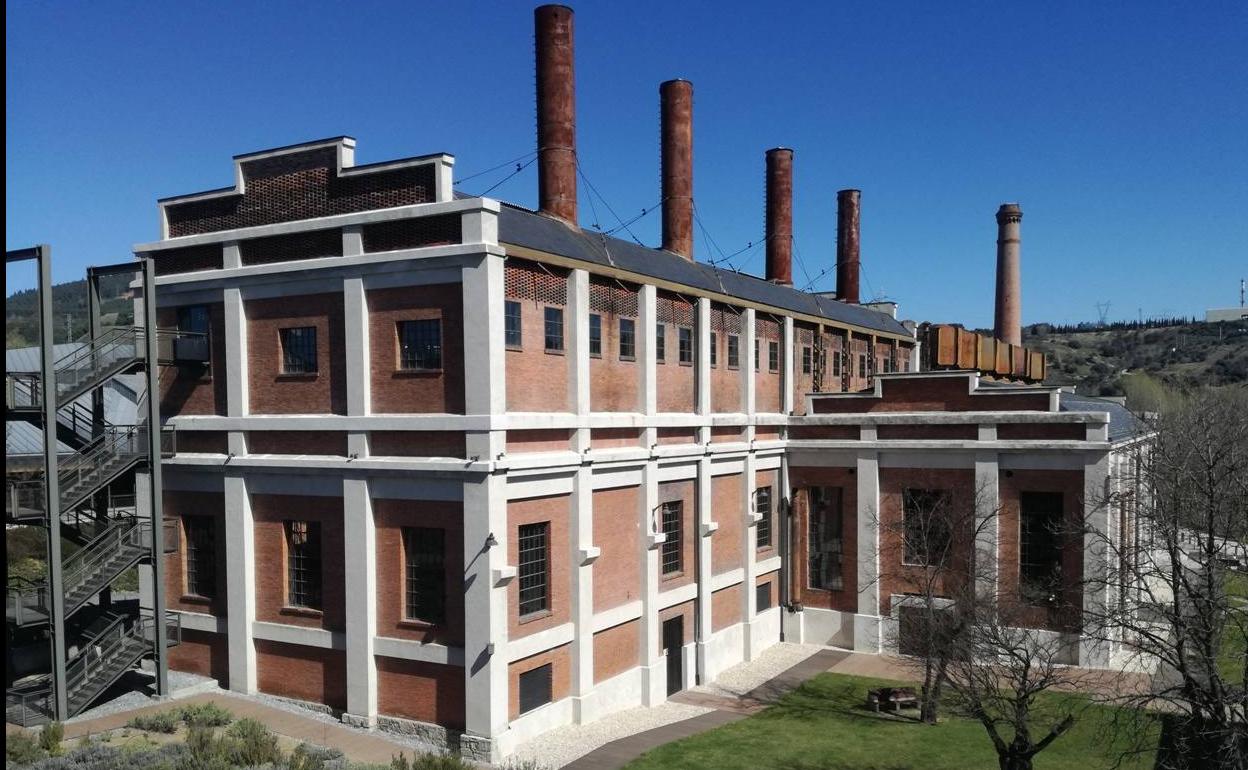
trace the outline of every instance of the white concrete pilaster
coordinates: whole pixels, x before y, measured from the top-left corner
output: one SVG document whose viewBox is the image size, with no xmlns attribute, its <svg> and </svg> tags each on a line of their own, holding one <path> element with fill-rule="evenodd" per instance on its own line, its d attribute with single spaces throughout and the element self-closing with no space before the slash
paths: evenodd
<svg viewBox="0 0 1248 770">
<path fill-rule="evenodd" d="M 347 414 L 351 416 L 362 416 L 371 413 L 371 372 L 369 315 L 363 278 L 346 278 L 343 282 L 344 306 L 344 330 L 346 357 Z"/>
<path fill-rule="evenodd" d="M 572 691 L 574 720 L 578 723 L 590 722 L 596 717 L 592 697 L 594 688 L 593 565 L 599 555 L 599 549 L 593 546 L 593 526 L 592 474 L 590 465 L 586 463 L 577 469 L 573 484 L 571 530 L 569 534 L 570 551 L 569 557 L 573 572 L 571 600 L 574 634 L 572 646 Z"/>
<path fill-rule="evenodd" d="M 755 588 L 756 584 L 757 526 L 760 517 L 756 508 L 755 494 L 756 490 L 757 459 L 755 451 L 749 451 L 743 459 L 742 487 L 745 504 L 744 509 L 740 514 L 743 519 L 741 523 L 743 581 L 742 586 L 741 607 L 743 647 L 743 660 L 752 661 L 761 649 L 754 644 L 754 621 L 757 613 Z M 777 518 L 774 513 L 778 500 L 773 499 L 773 524 Z M 773 541 L 777 531 L 773 525 Z"/>
<path fill-rule="evenodd" d="M 700 415 L 709 415 L 712 409 L 710 366 L 710 314 L 711 304 L 708 298 L 697 298 L 695 309 L 696 317 L 696 348 L 695 353 L 696 375 L 696 412 Z M 711 438 L 710 426 L 702 423 L 697 430 L 697 440 L 701 443 L 709 443 Z"/>
<path fill-rule="evenodd" d="M 565 322 L 568 339 L 565 353 L 568 358 L 569 374 L 569 402 L 577 416 L 586 417 L 590 411 L 589 350 L 589 276 L 586 270 L 576 269 L 571 272 L 568 283 L 568 303 Z M 583 451 L 589 447 L 587 429 L 582 437 L 580 430 L 574 437 L 573 451 Z M 603 334 L 605 348 L 607 331 L 604 327 Z"/>
<path fill-rule="evenodd" d="M 657 705 L 666 700 L 666 678 L 665 659 L 661 652 L 661 624 L 658 619 L 659 605 L 659 560 L 661 544 L 656 510 L 658 506 L 658 481 L 657 462 L 649 459 L 642 468 L 642 480 L 639 511 L 640 518 L 638 552 L 642 573 L 642 644 L 640 664 L 643 670 L 643 705 L 650 706 Z M 654 295 L 651 286 L 651 300 Z"/>
<path fill-rule="evenodd" d="M 251 694 L 257 691 L 255 647 L 252 628 L 256 612 L 255 585 L 255 546 L 254 523 L 245 474 L 228 472 L 224 475 L 225 537 L 228 649 L 229 686 L 231 690 Z"/>
<path fill-rule="evenodd" d="M 375 527 L 368 481 L 364 477 L 352 478 L 343 479 L 345 594 L 349 599 L 346 604 L 346 639 L 347 713 L 353 720 L 344 715 L 344 720 L 374 726 L 377 716 L 377 672 L 374 654 L 377 615 L 376 568 L 377 561 Z"/>
<path fill-rule="evenodd" d="M 782 403 L 782 413 L 787 414 L 792 414 L 794 407 L 794 385 L 795 381 L 794 350 L 794 326 L 792 317 L 785 316 L 783 320 L 781 349 L 783 358 L 781 363 L 783 378 Z"/>
<path fill-rule="evenodd" d="M 364 248 L 362 240 L 362 234 L 363 226 L 358 224 L 353 225 L 347 225 L 342 228 L 342 245 L 343 256 L 356 256 L 364 254 Z"/>
<path fill-rule="evenodd" d="M 719 528 L 713 517 L 711 459 L 705 455 L 699 459 L 696 487 L 696 511 L 697 529 L 695 538 L 697 595 L 695 628 L 696 632 L 695 638 L 697 657 L 697 680 L 701 685 L 709 682 L 716 672 L 708 670 L 708 644 L 712 635 L 712 596 L 713 590 L 712 535 Z"/>
<path fill-rule="evenodd" d="M 1103 618 L 1111 600 L 1109 552 L 1106 541 L 1111 535 L 1112 519 L 1107 497 L 1108 492 L 1110 455 L 1106 452 L 1089 457 L 1084 466 L 1084 505 L 1082 522 L 1085 529 L 1083 540 L 1083 608 L 1093 618 Z M 1110 660 L 1109 644 L 1095 635 L 1083 635 L 1080 640 L 1079 665 L 1088 668 L 1107 668 Z"/>
<path fill-rule="evenodd" d="M 242 266 L 241 255 L 241 251 L 237 241 L 229 241 L 223 243 L 222 265 L 224 269 L 228 269 L 237 268 Z"/>
<path fill-rule="evenodd" d="M 227 417 L 241 417 L 249 414 L 247 322 L 240 288 L 226 288 L 223 293 L 225 340 Z"/>
<path fill-rule="evenodd" d="M 638 343 L 640 347 L 640 388 L 642 412 L 649 418 L 653 418 L 657 412 L 657 350 L 656 346 L 657 326 L 657 295 L 655 286 L 647 284 L 641 287 L 639 299 L 639 320 Z M 648 426 L 643 431 L 643 446 L 650 448 L 657 442 L 657 432 L 647 419 Z"/>
<path fill-rule="evenodd" d="M 881 645 L 879 606 L 880 590 L 879 539 L 880 496 L 879 491 L 879 458 L 877 452 L 866 450 L 858 453 L 856 465 L 857 497 L 857 562 L 858 608 L 854 621 L 854 647 L 855 651 L 879 653 Z M 862 441 L 876 441 L 875 426 L 862 426 Z"/>
<path fill-rule="evenodd" d="M 977 452 L 975 458 L 975 498 L 976 562 L 975 567 L 976 593 L 979 601 L 995 603 L 998 595 L 1000 534 L 999 517 L 1000 504 L 998 456 L 996 452 Z M 979 425 L 979 441 L 996 441 L 996 424 Z"/>
<path fill-rule="evenodd" d="M 755 325 L 756 311 L 748 307 L 742 315 L 741 349 L 739 355 L 739 359 L 741 367 L 743 412 L 750 417 L 744 438 L 747 442 L 751 442 L 755 435 L 756 394 L 755 359 L 754 353 L 755 341 Z"/>
</svg>

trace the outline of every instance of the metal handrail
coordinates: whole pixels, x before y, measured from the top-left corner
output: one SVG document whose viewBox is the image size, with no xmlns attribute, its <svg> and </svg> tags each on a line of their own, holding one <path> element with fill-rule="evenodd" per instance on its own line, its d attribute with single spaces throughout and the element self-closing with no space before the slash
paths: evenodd
<svg viewBox="0 0 1248 770">
<path fill-rule="evenodd" d="M 25 692 L 13 690 L 6 691 L 6 722 L 27 726 L 49 719 L 51 715 L 51 701 L 52 695 L 50 687 Z"/>
<path fill-rule="evenodd" d="M 93 672 L 104 666 L 116 662 L 115 654 L 133 634 L 125 627 L 126 616 L 122 615 L 115 618 L 97 635 L 80 646 L 80 651 L 67 665 L 65 674 L 66 690 L 67 694 L 75 694 L 84 682 L 88 680 Z"/>
<path fill-rule="evenodd" d="M 63 563 L 63 583 L 65 592 L 69 593 L 86 582 L 104 564 L 126 547 L 137 548 L 142 554 L 145 534 L 150 537 L 150 521 L 146 519 L 134 520 L 112 527 L 93 541 L 91 547 L 81 549 Z"/>
</svg>

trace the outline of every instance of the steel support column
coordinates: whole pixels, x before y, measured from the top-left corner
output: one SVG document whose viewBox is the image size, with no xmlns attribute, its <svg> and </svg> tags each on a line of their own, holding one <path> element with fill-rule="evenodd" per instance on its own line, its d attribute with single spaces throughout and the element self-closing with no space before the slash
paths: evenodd
<svg viewBox="0 0 1248 770">
<path fill-rule="evenodd" d="M 154 634 L 154 656 L 157 696 L 168 697 L 167 627 L 165 621 L 165 605 L 161 452 L 161 424 L 160 420 L 159 361 L 155 295 L 156 282 L 154 260 L 146 257 L 143 261 L 143 293 L 145 360 L 147 391 L 148 446 L 150 479 L 149 483 L 151 526 L 151 553 L 153 580 L 152 594 Z"/>
</svg>

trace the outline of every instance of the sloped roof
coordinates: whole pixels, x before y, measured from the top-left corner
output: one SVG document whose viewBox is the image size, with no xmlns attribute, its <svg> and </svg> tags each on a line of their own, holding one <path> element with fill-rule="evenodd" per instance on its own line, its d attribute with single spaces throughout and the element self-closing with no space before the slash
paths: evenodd
<svg viewBox="0 0 1248 770">
<path fill-rule="evenodd" d="M 890 316 L 856 305 L 851 305 L 733 271 L 691 261 L 674 254 L 605 235 L 576 228 L 544 215 L 503 203 L 499 217 L 499 238 L 500 242 L 623 270 L 701 290 L 737 297 L 757 303 L 895 335 L 911 336 L 910 331 Z"/>
<path fill-rule="evenodd" d="M 1130 439 L 1146 433 L 1148 429 L 1146 424 L 1124 405 L 1114 400 L 1062 392 L 1059 398 L 1060 412 L 1108 412 L 1110 417 L 1108 432 L 1110 442 L 1114 443 Z"/>
</svg>

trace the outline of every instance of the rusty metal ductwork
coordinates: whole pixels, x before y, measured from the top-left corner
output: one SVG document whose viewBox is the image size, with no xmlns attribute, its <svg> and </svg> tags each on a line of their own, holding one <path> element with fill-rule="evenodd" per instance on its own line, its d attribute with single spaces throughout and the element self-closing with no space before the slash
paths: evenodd
<svg viewBox="0 0 1248 770">
<path fill-rule="evenodd" d="M 577 224 L 577 179 L 573 34 L 573 10 L 563 5 L 542 5 L 534 10 L 535 28 L 537 122 L 539 189 L 539 211 L 573 225 Z"/>
<path fill-rule="evenodd" d="M 837 229 L 836 295 L 838 300 L 855 304 L 860 302 L 860 205 L 861 191 L 854 189 L 847 189 L 837 192 Z"/>
<path fill-rule="evenodd" d="M 792 246 L 792 172 L 793 150 L 785 148 L 774 148 L 766 152 L 766 280 L 786 286 L 792 286 L 791 268 Z"/>
<path fill-rule="evenodd" d="M 1020 276 L 1021 228 L 1022 211 L 1018 203 L 1007 203 L 1000 206 L 996 216 L 998 227 L 995 317 L 994 336 L 998 339 L 1014 345 L 1021 345 L 1021 280 Z"/>
<path fill-rule="evenodd" d="M 693 90 L 692 83 L 684 79 L 668 80 L 660 85 L 661 119 L 662 245 L 663 249 L 690 260 L 693 256 L 692 137 L 692 112 Z"/>
</svg>

